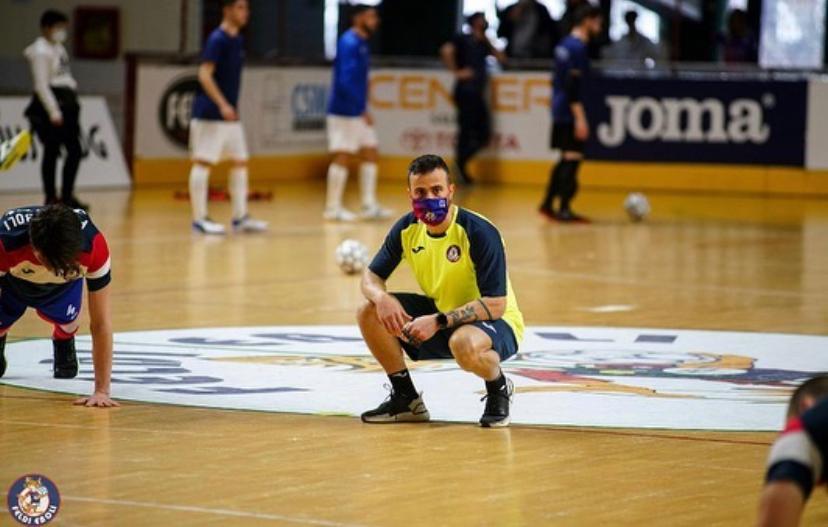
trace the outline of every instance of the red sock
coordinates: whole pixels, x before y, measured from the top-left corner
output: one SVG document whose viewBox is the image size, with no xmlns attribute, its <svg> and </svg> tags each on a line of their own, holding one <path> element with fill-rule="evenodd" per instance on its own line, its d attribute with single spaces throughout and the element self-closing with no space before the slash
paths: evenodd
<svg viewBox="0 0 828 527">
<path fill-rule="evenodd" d="M 53 340 L 62 341 L 71 340 L 74 336 L 77 331 L 77 329 L 71 333 L 68 333 L 62 329 L 59 325 L 54 325 L 53 335 L 52 336 Z"/>
</svg>

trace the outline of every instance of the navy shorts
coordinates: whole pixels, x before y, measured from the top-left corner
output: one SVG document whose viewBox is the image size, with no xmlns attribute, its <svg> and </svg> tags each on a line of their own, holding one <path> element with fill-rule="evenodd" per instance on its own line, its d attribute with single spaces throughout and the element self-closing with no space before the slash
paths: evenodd
<svg viewBox="0 0 828 527">
<path fill-rule="evenodd" d="M 568 123 L 555 123 L 552 127 L 550 139 L 550 145 L 551 149 L 561 150 L 563 152 L 576 152 L 583 153 L 585 145 L 585 143 L 575 137 L 574 128 L 574 123 L 570 122 Z"/>
<path fill-rule="evenodd" d="M 68 288 L 55 298 L 40 302 L 30 302 L 19 298 L 7 287 L 0 290 L 0 329 L 8 329 L 22 316 L 28 307 L 35 308 L 40 317 L 54 324 L 63 325 L 69 324 L 77 319 L 80 313 L 82 302 L 83 280 L 74 280 Z"/>
<path fill-rule="evenodd" d="M 432 338 L 416 347 L 400 339 L 400 343 L 408 356 L 413 360 L 448 359 L 453 358 L 449 345 L 449 339 L 457 328 L 439 330 Z M 502 319 L 497 320 L 472 322 L 472 325 L 484 331 L 492 339 L 492 349 L 499 355 L 501 360 L 505 360 L 517 353 L 518 347 L 512 328 Z M 423 295 L 408 293 L 390 293 L 398 299 L 407 314 L 413 318 L 438 313 L 439 310 L 433 300 Z"/>
</svg>

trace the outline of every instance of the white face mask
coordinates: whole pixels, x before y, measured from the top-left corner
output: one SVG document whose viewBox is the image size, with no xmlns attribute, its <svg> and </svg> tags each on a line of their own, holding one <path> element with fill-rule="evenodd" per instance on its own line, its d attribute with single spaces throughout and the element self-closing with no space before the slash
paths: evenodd
<svg viewBox="0 0 828 527">
<path fill-rule="evenodd" d="M 66 41 L 68 34 L 66 29 L 59 29 L 52 32 L 51 38 L 54 42 L 63 44 Z"/>
</svg>

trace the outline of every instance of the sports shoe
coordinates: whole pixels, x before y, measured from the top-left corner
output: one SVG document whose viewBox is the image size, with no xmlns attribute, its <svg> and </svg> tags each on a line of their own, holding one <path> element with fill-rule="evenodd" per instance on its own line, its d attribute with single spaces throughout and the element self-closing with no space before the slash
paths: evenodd
<svg viewBox="0 0 828 527">
<path fill-rule="evenodd" d="M 484 412 L 480 420 L 480 426 L 489 428 L 504 427 L 510 425 L 510 410 L 511 398 L 514 390 L 513 383 L 510 379 L 506 378 L 506 384 L 500 388 L 498 393 L 489 393 L 481 399 L 486 401 Z"/>
<path fill-rule="evenodd" d="M 542 206 L 539 209 L 539 213 L 546 219 L 550 221 L 557 221 L 556 213 L 550 208 L 546 208 Z"/>
<path fill-rule="evenodd" d="M 239 219 L 233 219 L 232 222 L 233 231 L 237 233 L 243 232 L 250 233 L 257 233 L 266 231 L 268 227 L 268 223 L 264 221 L 251 218 L 249 215 Z"/>
<path fill-rule="evenodd" d="M 7 362 L 4 354 L 5 348 L 6 339 L 6 335 L 0 336 L 0 377 L 4 376 L 7 366 Z"/>
<path fill-rule="evenodd" d="M 53 374 L 54 378 L 65 379 L 70 379 L 76 377 L 78 372 L 78 361 L 76 353 L 74 338 L 66 340 L 53 340 L 53 351 L 54 363 Z"/>
<path fill-rule="evenodd" d="M 392 214 L 391 210 L 385 208 L 378 204 L 376 204 L 369 206 L 363 206 L 362 211 L 361 209 L 360 217 L 365 220 L 380 220 L 389 218 Z"/>
<path fill-rule="evenodd" d="M 24 130 L 15 135 L 14 137 L 6 141 L 0 142 L 0 171 L 8 170 L 22 158 L 27 152 L 31 144 L 31 134 L 28 130 Z"/>
<path fill-rule="evenodd" d="M 375 409 L 364 412 L 361 416 L 362 421 L 366 423 L 385 423 L 408 422 L 425 422 L 430 420 L 430 415 L 422 399 L 421 394 L 413 399 L 409 399 L 397 394 L 392 390 L 386 400 Z"/>
<path fill-rule="evenodd" d="M 358 217 L 352 212 L 344 208 L 339 208 L 337 209 L 326 209 L 324 213 L 323 212 L 323 217 L 325 220 L 338 222 L 354 222 Z"/>
<path fill-rule="evenodd" d="M 226 228 L 221 224 L 215 222 L 208 218 L 205 219 L 197 221 L 193 221 L 192 226 L 193 231 L 198 233 L 210 235 L 226 235 Z"/>
<path fill-rule="evenodd" d="M 566 223 L 582 223 L 587 224 L 592 222 L 588 218 L 577 214 L 572 211 L 567 209 L 568 210 L 560 210 L 555 216 L 555 220 Z"/>
</svg>

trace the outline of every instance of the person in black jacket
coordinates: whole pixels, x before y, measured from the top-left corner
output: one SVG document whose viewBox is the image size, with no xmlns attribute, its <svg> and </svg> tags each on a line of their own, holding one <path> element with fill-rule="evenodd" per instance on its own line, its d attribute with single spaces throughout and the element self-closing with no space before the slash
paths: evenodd
<svg viewBox="0 0 828 527">
<path fill-rule="evenodd" d="M 466 17 L 471 33 L 461 33 L 442 46 L 440 53 L 444 63 L 455 77 L 453 96 L 457 111 L 458 132 L 455 161 L 461 180 L 468 184 L 474 182 L 468 174 L 466 165 L 476 153 L 487 146 L 491 137 L 491 118 L 486 96 L 489 78 L 487 63 L 487 57 L 491 55 L 496 57 L 499 62 L 505 62 L 505 55 L 494 47 L 486 34 L 488 23 L 483 13 L 479 12 Z"/>
<path fill-rule="evenodd" d="M 68 55 L 63 45 L 67 37 L 68 18 L 64 13 L 48 9 L 40 18 L 41 36 L 23 51 L 30 64 L 34 87 L 34 95 L 25 113 L 33 129 L 43 144 L 44 148 L 41 170 L 46 204 L 61 202 L 73 208 L 88 208 L 74 196 L 74 187 L 82 154 L 80 139 L 80 107 L 77 95 L 77 83 L 70 72 Z M 63 165 L 63 175 L 60 199 L 57 194 L 55 182 L 56 163 L 62 146 L 66 153 Z"/>
</svg>

